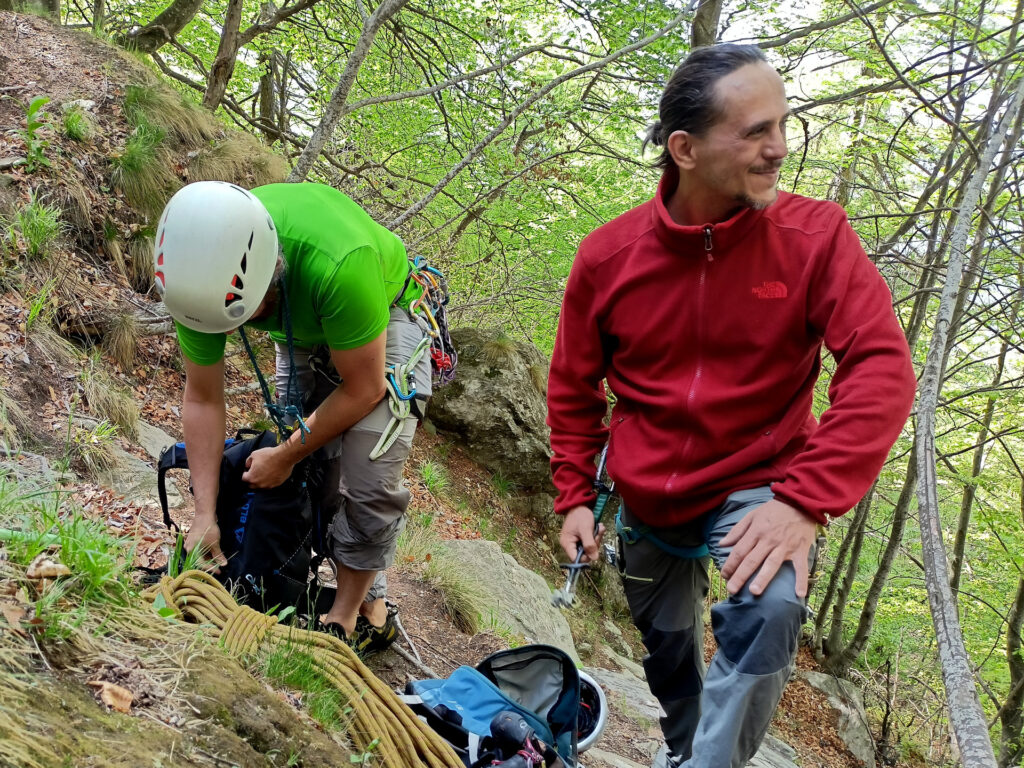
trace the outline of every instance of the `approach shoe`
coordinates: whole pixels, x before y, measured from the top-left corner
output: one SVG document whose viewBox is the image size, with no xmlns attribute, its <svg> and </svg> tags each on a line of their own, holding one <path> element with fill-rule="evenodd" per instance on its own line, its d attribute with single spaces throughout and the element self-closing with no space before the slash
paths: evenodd
<svg viewBox="0 0 1024 768">
<path fill-rule="evenodd" d="M 380 652 L 390 647 L 395 641 L 398 635 L 397 618 L 398 607 L 388 601 L 385 623 L 379 627 L 374 625 L 363 615 L 358 616 L 352 636 L 348 641 L 355 651 L 361 655 L 366 656 Z"/>
<path fill-rule="evenodd" d="M 662 743 L 661 747 L 655 756 L 650 768 L 678 768 L 682 763 L 682 758 L 673 754 L 669 749 L 666 743 Z"/>
</svg>

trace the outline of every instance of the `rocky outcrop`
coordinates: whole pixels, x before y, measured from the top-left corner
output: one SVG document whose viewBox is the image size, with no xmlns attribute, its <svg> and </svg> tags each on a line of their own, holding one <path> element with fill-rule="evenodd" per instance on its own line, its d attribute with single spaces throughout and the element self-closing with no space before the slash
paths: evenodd
<svg viewBox="0 0 1024 768">
<path fill-rule="evenodd" d="M 429 407 L 429 420 L 446 436 L 465 447 L 473 458 L 495 473 L 514 484 L 517 491 L 529 494 L 552 490 L 549 465 L 550 454 L 545 402 L 548 361 L 535 346 L 513 340 L 500 333 L 461 327 L 450 332 L 459 356 L 459 365 L 456 378 L 451 384 L 435 391 Z"/>
<path fill-rule="evenodd" d="M 875 768 L 875 745 L 868 726 L 861 693 L 853 683 L 822 673 L 809 670 L 800 670 L 796 673 L 813 687 L 825 693 L 830 704 L 838 713 L 838 734 L 851 753 L 862 762 L 864 768 Z"/>
</svg>

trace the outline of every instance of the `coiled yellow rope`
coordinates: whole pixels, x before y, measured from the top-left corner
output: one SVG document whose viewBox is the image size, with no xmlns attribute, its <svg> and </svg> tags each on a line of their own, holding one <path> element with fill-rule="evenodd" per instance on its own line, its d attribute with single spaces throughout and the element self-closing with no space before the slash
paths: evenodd
<svg viewBox="0 0 1024 768">
<path fill-rule="evenodd" d="M 143 594 L 151 602 L 159 594 L 178 619 L 210 626 L 210 634 L 218 638 L 225 651 L 233 655 L 254 654 L 263 644 L 297 646 L 314 658 L 324 675 L 343 695 L 346 706 L 352 708 L 353 720 L 349 733 L 359 751 L 367 752 L 376 739 L 377 745 L 371 749 L 386 768 L 414 768 L 419 765 L 434 768 L 463 768 L 463 764 L 449 745 L 422 721 L 378 678 L 366 667 L 350 647 L 335 637 L 324 633 L 307 631 L 279 624 L 275 618 L 236 603 L 224 587 L 212 575 L 192 569 L 174 578 L 167 576 Z"/>
</svg>

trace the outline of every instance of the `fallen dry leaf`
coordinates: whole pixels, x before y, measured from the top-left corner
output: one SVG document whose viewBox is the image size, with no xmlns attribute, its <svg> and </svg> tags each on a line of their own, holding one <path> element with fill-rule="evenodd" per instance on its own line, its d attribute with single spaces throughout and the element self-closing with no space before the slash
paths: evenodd
<svg viewBox="0 0 1024 768">
<path fill-rule="evenodd" d="M 22 637 L 28 636 L 21 627 L 21 622 L 29 615 L 23 606 L 6 603 L 0 603 L 0 610 L 11 630 L 16 634 Z"/>
<path fill-rule="evenodd" d="M 97 680 L 87 683 L 93 687 L 99 689 L 99 695 L 102 702 L 116 711 L 124 713 L 129 713 L 134 696 L 132 692 L 118 685 L 105 681 Z"/>
<path fill-rule="evenodd" d="M 51 579 L 63 576 L 71 575 L 70 569 L 65 565 L 61 563 L 52 556 L 42 553 L 33 560 L 26 572 L 26 576 L 30 579 Z"/>
</svg>

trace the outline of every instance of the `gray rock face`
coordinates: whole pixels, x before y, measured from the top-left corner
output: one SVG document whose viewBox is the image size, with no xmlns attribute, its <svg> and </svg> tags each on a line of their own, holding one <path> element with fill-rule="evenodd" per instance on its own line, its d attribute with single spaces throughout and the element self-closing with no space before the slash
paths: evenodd
<svg viewBox="0 0 1024 768">
<path fill-rule="evenodd" d="M 583 669 L 603 686 L 613 707 L 620 710 L 621 714 L 634 721 L 647 721 L 648 726 L 657 724 L 662 712 L 660 704 L 651 692 L 646 682 L 627 672 L 618 672 L 600 668 L 587 667 Z"/>
<path fill-rule="evenodd" d="M 157 489 L 157 471 L 149 464 L 118 448 L 116 466 L 99 478 L 103 484 L 116 492 L 132 503 L 159 505 Z M 183 500 L 173 481 L 169 481 L 167 485 L 168 503 L 170 507 L 181 506 Z"/>
<path fill-rule="evenodd" d="M 175 439 L 159 428 L 146 422 L 139 420 L 137 425 L 138 431 L 138 445 L 144 449 L 153 459 L 158 459 L 163 449 L 177 442 Z"/>
<path fill-rule="evenodd" d="M 551 490 L 548 437 L 545 396 L 548 361 L 542 353 L 531 345 L 502 338 L 496 333 L 470 328 L 452 329 L 451 336 L 459 355 L 457 378 L 449 385 L 434 392 L 429 409 L 429 418 L 438 429 L 465 447 L 472 456 L 490 470 L 514 482 L 518 490 L 529 493 Z"/>
<path fill-rule="evenodd" d="M 540 575 L 520 566 L 512 556 L 502 552 L 497 543 L 485 540 L 457 540 L 445 542 L 446 547 L 463 563 L 466 569 L 479 578 L 496 613 L 495 618 L 514 632 L 523 635 L 528 642 L 553 645 L 568 653 L 578 665 L 579 659 L 568 624 L 559 610 L 551 605 L 551 588 Z"/>
<path fill-rule="evenodd" d="M 754 758 L 747 763 L 747 768 L 799 768 L 795 763 L 798 755 L 791 747 L 773 736 L 767 735 L 762 743 L 760 748 Z"/>
<path fill-rule="evenodd" d="M 869 730 L 861 692 L 850 681 L 837 679 L 830 675 L 808 670 L 801 670 L 797 673 L 814 687 L 827 695 L 831 706 L 839 712 L 838 733 L 852 754 L 864 764 L 865 768 L 876 768 L 874 742 Z"/>
</svg>

